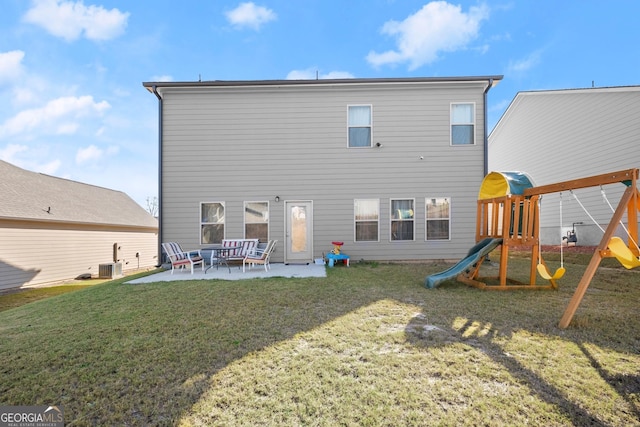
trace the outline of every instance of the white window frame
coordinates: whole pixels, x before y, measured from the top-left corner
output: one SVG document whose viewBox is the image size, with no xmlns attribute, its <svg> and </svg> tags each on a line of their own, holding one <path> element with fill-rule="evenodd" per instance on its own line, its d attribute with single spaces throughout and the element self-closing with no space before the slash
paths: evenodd
<svg viewBox="0 0 640 427">
<path fill-rule="evenodd" d="M 226 236 L 226 205 L 224 201 L 209 201 L 205 202 L 200 202 L 199 207 L 199 225 L 200 223 L 199 232 L 199 236 L 200 244 L 216 244 L 216 242 L 204 242 L 203 239 L 204 235 L 203 230 L 203 226 L 208 225 L 222 224 L 223 228 L 223 240 Z M 202 217 L 202 213 L 203 205 L 210 204 L 216 204 L 216 203 L 221 205 L 223 210 L 223 218 L 222 222 L 204 222 Z"/>
<path fill-rule="evenodd" d="M 354 243 L 373 242 L 380 242 L 380 198 L 361 198 L 359 199 L 354 199 Z M 364 219 L 358 220 L 356 216 L 356 205 L 358 201 L 375 202 L 377 203 L 377 217 L 375 220 L 369 219 Z M 374 220 L 377 224 L 377 240 L 357 240 L 357 222 L 373 222 Z"/>
<path fill-rule="evenodd" d="M 450 134 L 450 145 L 455 147 L 468 146 L 476 146 L 476 102 L 451 102 L 450 105 L 450 124 L 449 128 Z M 458 125 L 463 126 L 472 126 L 472 142 L 468 144 L 454 144 L 453 137 L 453 127 Z M 454 108 L 457 105 L 468 105 L 472 106 L 471 122 L 454 122 L 454 116 L 453 118 Z"/>
<path fill-rule="evenodd" d="M 415 198 L 390 198 L 389 203 L 389 238 L 390 242 L 406 242 L 415 241 L 416 227 L 416 207 Z M 413 214 L 411 219 L 394 219 L 393 206 L 393 201 L 412 201 L 412 206 Z M 393 239 L 393 222 L 398 222 L 408 221 L 412 221 L 413 225 L 412 235 L 412 239 Z"/>
<path fill-rule="evenodd" d="M 247 224 L 263 224 L 266 222 L 247 222 L 247 218 L 246 211 L 248 204 L 255 203 L 266 204 L 266 212 L 267 216 L 266 220 L 267 230 L 267 241 L 269 240 L 270 232 L 270 205 L 268 200 L 258 200 L 254 201 L 245 201 L 243 205 L 243 231 L 245 240 L 247 237 L 246 232 L 246 228 Z"/>
<path fill-rule="evenodd" d="M 351 104 L 347 106 L 347 148 L 354 149 L 364 149 L 373 147 L 373 104 Z M 352 126 L 350 123 L 350 107 L 369 107 L 369 126 Z M 368 127 L 370 136 L 369 145 L 365 146 L 350 146 L 350 129 L 353 128 L 364 128 Z"/>
<path fill-rule="evenodd" d="M 452 201 L 451 197 L 438 196 L 440 197 L 425 197 L 425 241 L 451 241 L 451 217 Z M 448 237 L 445 239 L 429 239 L 428 232 L 428 221 L 442 221 L 447 219 L 448 223 Z M 443 199 L 448 201 L 448 216 L 445 218 L 428 218 L 428 205 L 433 203 L 433 200 L 437 200 L 439 199 Z"/>
</svg>

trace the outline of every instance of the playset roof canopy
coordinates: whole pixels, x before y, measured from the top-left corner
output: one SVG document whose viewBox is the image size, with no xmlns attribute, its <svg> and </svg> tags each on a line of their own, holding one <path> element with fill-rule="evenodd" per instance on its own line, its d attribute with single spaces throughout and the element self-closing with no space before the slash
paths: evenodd
<svg viewBox="0 0 640 427">
<path fill-rule="evenodd" d="M 522 195 L 525 189 L 530 188 L 534 186 L 533 180 L 524 172 L 491 172 L 483 179 L 478 197 L 479 200 L 489 199 L 506 196 L 507 195 Z"/>
</svg>

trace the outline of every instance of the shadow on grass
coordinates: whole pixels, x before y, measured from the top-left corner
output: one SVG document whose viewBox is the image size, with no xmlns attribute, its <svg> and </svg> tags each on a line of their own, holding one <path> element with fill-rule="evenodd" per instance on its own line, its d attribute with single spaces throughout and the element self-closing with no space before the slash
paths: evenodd
<svg viewBox="0 0 640 427">
<path fill-rule="evenodd" d="M 507 370 L 520 383 L 524 385 L 541 400 L 556 408 L 575 425 L 609 426 L 612 420 L 601 419 L 599 413 L 585 408 L 584 402 L 570 395 L 567 378 L 575 378 L 576 385 L 586 378 L 584 369 L 588 369 L 591 378 L 602 387 L 606 384 L 612 392 L 626 402 L 627 420 L 640 419 L 640 377 L 633 366 L 626 369 L 634 374 L 611 374 L 612 362 L 605 368 L 589 349 L 589 345 L 604 348 L 603 352 L 612 353 L 623 359 L 627 354 L 637 358 L 639 337 L 636 324 L 629 322 L 640 293 L 637 286 L 640 276 L 636 273 L 617 270 L 599 272 L 592 282 L 580 308 L 569 328 L 561 331 L 556 325 L 576 287 L 584 266 L 578 266 L 557 291 L 532 292 L 518 291 L 499 293 L 467 289 L 476 295 L 476 302 L 465 301 L 464 306 L 453 308 L 446 318 L 438 318 L 438 326 L 443 332 L 440 337 L 429 332 L 433 313 L 426 310 L 407 325 L 406 334 L 411 343 L 428 349 L 457 342 L 465 343 L 479 349 L 499 366 Z M 526 343 L 522 335 L 530 336 L 533 346 L 544 340 L 549 348 L 528 351 L 526 344 L 518 350 L 526 355 L 520 360 L 511 354 L 506 345 L 514 346 L 514 337 Z M 449 282 L 435 292 L 458 293 L 460 284 Z M 594 393 L 596 398 L 590 404 L 607 397 L 598 394 L 598 385 L 594 385 L 584 393 Z M 554 353 L 553 343 L 561 343 L 565 348 Z M 554 370 L 558 378 L 552 378 L 545 369 Z M 567 360 L 552 360 L 556 355 L 565 356 Z M 573 364 L 580 358 L 580 365 Z"/>
<path fill-rule="evenodd" d="M 640 396 L 640 374 L 632 375 L 626 375 L 622 374 L 614 375 L 607 370 L 603 366 L 586 346 L 583 342 L 578 345 L 583 354 L 589 361 L 591 365 L 598 373 L 603 380 L 607 382 L 610 386 L 616 390 L 618 394 L 624 398 L 633 410 L 637 419 L 640 420 L 640 404 L 629 397 L 633 395 Z"/>
<path fill-rule="evenodd" d="M 0 333 L 3 341 L 0 356 L 4 362 L 0 372 L 0 404 L 29 405 L 39 402 L 62 405 L 69 425 L 157 425 L 177 423 L 210 386 L 209 379 L 221 369 L 246 355 L 295 336 L 379 299 L 388 297 L 389 286 L 363 288 L 361 282 L 353 283 L 349 275 L 357 270 L 353 266 L 349 271 L 338 269 L 326 279 L 287 279 L 275 278 L 239 281 L 186 281 L 128 285 L 119 280 L 0 313 Z M 366 268 L 359 269 L 360 274 L 373 280 L 381 270 Z"/>
<path fill-rule="evenodd" d="M 478 348 L 498 365 L 507 370 L 519 383 L 524 385 L 541 400 L 559 409 L 570 420 L 573 425 L 607 426 L 607 424 L 590 415 L 586 410 L 570 400 L 558 389 L 506 352 L 503 347 L 492 342 L 491 336 L 482 338 L 475 335 L 478 329 L 476 322 L 468 319 L 462 324 L 453 329 L 444 330 L 449 336 L 445 343 L 449 345 L 453 342 L 470 343 L 474 348 Z M 407 334 L 409 341 L 418 346 L 425 346 L 424 331 L 425 326 L 423 317 L 418 317 L 407 326 Z M 435 346 L 441 346 L 442 342 L 438 342 Z M 427 348 L 431 344 L 426 344 Z"/>
<path fill-rule="evenodd" d="M 68 425 L 172 425 L 185 418 L 203 395 L 214 386 L 212 377 L 233 362 L 381 300 L 389 299 L 420 307 L 430 323 L 449 331 L 454 340 L 464 342 L 471 325 L 452 326 L 462 315 L 491 325 L 494 333 L 507 337 L 522 329 L 580 343 L 589 340 L 605 346 L 611 345 L 611 335 L 599 325 L 606 324 L 622 334 L 622 319 L 607 317 L 590 325 L 591 330 L 577 329 L 560 332 L 555 325 L 572 290 L 543 293 L 487 293 L 456 284 L 429 291 L 422 286 L 425 275 L 439 271 L 439 266 L 354 266 L 348 269 L 332 269 L 324 279 L 265 279 L 238 281 L 186 281 L 130 285 L 117 281 L 5 312 L 0 314 L 0 357 L 4 361 L 0 371 L 0 404 L 29 405 L 39 402 L 64 406 Z M 532 370 L 506 355 L 502 347 L 487 337 L 479 340 L 486 354 L 533 390 L 543 400 L 559 407 L 576 424 L 603 425 L 599 420 L 582 409 Z M 441 345 L 427 342 L 413 332 L 418 324 L 408 323 L 407 338 L 416 346 Z M 635 351 L 629 340 L 613 338 L 620 347 L 629 352 Z"/>
</svg>

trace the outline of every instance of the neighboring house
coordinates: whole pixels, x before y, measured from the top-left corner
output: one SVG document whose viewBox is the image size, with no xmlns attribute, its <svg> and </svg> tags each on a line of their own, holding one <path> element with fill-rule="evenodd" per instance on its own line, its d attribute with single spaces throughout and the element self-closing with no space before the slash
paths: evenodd
<svg viewBox="0 0 640 427">
<path fill-rule="evenodd" d="M 489 136 L 489 168 L 493 171 L 522 171 L 528 173 L 537 186 L 627 169 L 640 168 L 640 86 L 616 87 L 522 92 L 518 93 Z M 542 223 L 541 236 L 543 244 L 559 244 L 560 239 L 575 228 L 579 245 L 598 245 L 603 233 L 583 210 L 570 192 L 559 194 L 544 195 L 542 203 Z M 591 216 L 604 228 L 613 214 L 601 194 L 600 186 L 573 192 Z M 603 187 L 605 195 L 615 209 L 625 185 L 614 184 Z M 562 225 L 560 225 L 560 198 L 562 202 Z M 627 236 L 622 229 L 621 236 Z"/>
<path fill-rule="evenodd" d="M 121 263 L 123 272 L 158 265 L 158 249 L 157 220 L 125 194 L 121 192 L 24 170 L 0 160 L 0 258 L 0 289 L 46 284 L 74 278 L 84 273 L 98 278 L 100 264 Z"/>
<path fill-rule="evenodd" d="M 272 238 L 279 241 L 272 260 L 287 263 L 308 263 L 333 249 L 332 241 L 344 241 L 343 251 L 354 260 L 378 260 L 451 259 L 463 256 L 474 242 L 477 194 L 486 170 L 486 118 L 487 92 L 502 76 L 475 77 L 249 81 L 154 82 L 142 84 L 159 99 L 160 151 L 160 239 L 180 242 L 184 250 L 208 247 L 224 239 L 259 238 L 263 243 Z"/>
</svg>

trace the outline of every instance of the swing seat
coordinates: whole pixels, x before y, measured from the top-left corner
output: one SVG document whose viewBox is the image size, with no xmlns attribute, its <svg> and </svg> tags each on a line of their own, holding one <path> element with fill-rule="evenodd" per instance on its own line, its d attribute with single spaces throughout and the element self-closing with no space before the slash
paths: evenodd
<svg viewBox="0 0 640 427">
<path fill-rule="evenodd" d="M 543 279 L 548 280 L 557 280 L 561 278 L 562 278 L 566 271 L 567 270 L 563 267 L 558 268 L 553 275 L 550 274 L 544 264 L 540 263 L 537 266 L 537 270 L 539 274 Z"/>
<path fill-rule="evenodd" d="M 632 269 L 640 266 L 640 261 L 633 253 L 620 237 L 612 237 L 608 243 L 608 247 L 611 252 L 618 261 L 627 269 Z"/>
</svg>

